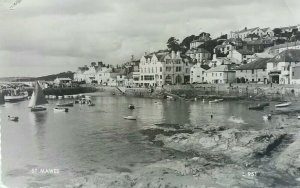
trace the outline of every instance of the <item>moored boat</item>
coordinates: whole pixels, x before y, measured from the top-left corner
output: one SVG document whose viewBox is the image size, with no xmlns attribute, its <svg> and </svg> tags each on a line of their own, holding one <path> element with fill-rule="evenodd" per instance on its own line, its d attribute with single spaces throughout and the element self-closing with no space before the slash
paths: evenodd
<svg viewBox="0 0 300 188">
<path fill-rule="evenodd" d="M 209 103 L 218 103 L 223 101 L 223 99 L 216 99 L 212 101 L 209 101 Z"/>
<path fill-rule="evenodd" d="M 14 90 L 14 92 L 11 91 L 11 93 L 7 95 L 4 96 L 5 103 L 6 102 L 16 102 L 26 100 L 28 96 L 28 92 L 26 91 L 20 91 Z"/>
<path fill-rule="evenodd" d="M 125 119 L 130 120 L 134 120 L 138 119 L 134 116 L 127 116 L 122 118 L 124 118 Z"/>
<path fill-rule="evenodd" d="M 251 106 L 247 109 L 252 110 L 263 110 L 265 106 L 258 105 L 256 106 Z"/>
<path fill-rule="evenodd" d="M 57 107 L 53 109 L 55 113 L 56 112 L 68 112 L 68 108 Z"/>
<path fill-rule="evenodd" d="M 18 121 L 20 119 L 16 116 L 8 116 L 8 119 L 11 121 Z"/>
<path fill-rule="evenodd" d="M 276 108 L 288 107 L 289 106 L 293 103 L 290 102 L 287 102 L 283 103 L 275 105 Z"/>
<path fill-rule="evenodd" d="M 128 107 L 128 109 L 134 109 L 136 107 L 132 104 L 131 103 Z"/>
<path fill-rule="evenodd" d="M 61 107 L 73 107 L 74 103 L 73 102 L 70 102 L 66 103 L 62 103 L 56 104 L 56 106 Z"/>
</svg>

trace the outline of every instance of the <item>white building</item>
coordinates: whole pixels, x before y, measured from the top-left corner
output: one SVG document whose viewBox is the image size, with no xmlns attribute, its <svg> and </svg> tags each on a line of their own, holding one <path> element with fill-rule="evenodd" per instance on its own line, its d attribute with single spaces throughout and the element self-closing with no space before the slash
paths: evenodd
<svg viewBox="0 0 300 188">
<path fill-rule="evenodd" d="M 268 61 L 267 66 L 267 71 L 269 75 L 271 83 L 288 84 L 296 84 L 300 83 L 299 78 L 300 73 L 299 71 L 300 53 L 300 49 L 289 49 L 282 52 L 274 57 Z"/>
<path fill-rule="evenodd" d="M 180 84 L 189 82 L 191 64 L 188 58 L 182 58 L 180 53 L 172 51 L 172 53 L 154 53 L 147 55 L 143 56 L 140 61 L 140 78 L 139 82 L 141 86 L 146 86 L 144 87 L 153 86 L 161 86 L 167 84 Z"/>
<path fill-rule="evenodd" d="M 193 49 L 189 49 L 186 53 L 186 55 L 190 57 L 193 61 L 195 63 L 200 63 L 205 61 L 206 60 L 212 59 L 211 58 L 211 53 L 206 50 L 202 48 L 195 48 Z"/>
<path fill-rule="evenodd" d="M 250 34 L 254 35 L 254 34 L 260 37 L 270 37 L 274 36 L 274 32 L 269 28 L 262 28 L 262 29 L 258 27 L 248 29 L 246 26 L 243 30 L 238 31 L 234 31 L 230 32 L 230 37 L 233 38 L 241 38 L 243 40 L 249 36 Z"/>
<path fill-rule="evenodd" d="M 235 74 L 236 74 L 234 69 L 234 65 L 221 65 L 219 66 L 213 67 L 205 72 L 205 82 L 210 83 L 214 83 L 218 84 L 218 83 L 222 84 L 227 83 L 234 83 L 236 79 Z"/>
<path fill-rule="evenodd" d="M 200 63 L 198 63 L 196 64 L 191 67 L 190 74 L 190 83 L 201 83 L 205 82 L 205 73 L 210 67 L 208 65 L 204 65 Z"/>
<path fill-rule="evenodd" d="M 267 62 L 271 59 L 269 58 L 261 58 L 246 64 L 242 65 L 236 68 L 236 82 L 239 83 L 246 83 L 250 82 L 255 83 L 263 83 L 267 84 L 269 81 L 269 76 L 267 70 Z"/>
<path fill-rule="evenodd" d="M 102 67 L 97 73 L 95 77 L 96 80 L 98 84 L 106 86 L 117 86 L 117 79 L 118 73 L 113 72 L 112 68 Z"/>
</svg>

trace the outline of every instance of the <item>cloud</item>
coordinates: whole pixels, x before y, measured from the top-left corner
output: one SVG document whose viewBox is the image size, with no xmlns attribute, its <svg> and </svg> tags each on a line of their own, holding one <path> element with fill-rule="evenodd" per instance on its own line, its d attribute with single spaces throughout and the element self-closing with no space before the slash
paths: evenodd
<svg viewBox="0 0 300 188">
<path fill-rule="evenodd" d="M 11 1 L 3 0 L 4 4 L 0 4 L 0 59 L 0 76 L 24 75 L 28 76 L 38 74 L 40 75 L 69 70 L 76 70 L 76 67 L 95 61 L 102 61 L 112 64 L 120 64 L 128 60 L 132 54 L 138 57 L 145 51 L 152 51 L 165 48 L 167 39 L 171 36 L 181 39 L 192 34 L 198 34 L 204 31 L 209 32 L 215 37 L 230 31 L 246 27 L 267 26 L 274 27 L 298 24 L 299 13 L 298 9 L 300 5 L 298 0 L 280 1 L 268 0 L 264 1 L 254 0 L 250 1 L 230 0 L 166 0 L 162 1 L 136 0 L 132 1 L 116 0 L 112 1 L 108 0 L 89 1 L 83 0 L 53 0 L 49 1 L 33 0 L 22 1 L 13 11 L 8 11 Z M 16 67 L 22 67 L 22 72 L 16 72 Z"/>
</svg>

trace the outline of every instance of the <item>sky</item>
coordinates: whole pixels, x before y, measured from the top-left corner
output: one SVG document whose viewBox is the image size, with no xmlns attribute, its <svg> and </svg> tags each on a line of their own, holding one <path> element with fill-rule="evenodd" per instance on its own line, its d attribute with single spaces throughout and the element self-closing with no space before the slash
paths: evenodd
<svg viewBox="0 0 300 188">
<path fill-rule="evenodd" d="M 173 36 L 181 40 L 185 37 L 193 34 L 197 35 L 203 32 L 209 32 L 214 37 L 247 27 L 275 27 L 295 25 L 300 24 L 300 0 L 150 0 L 99 0 L 95 1 L 73 0 L 0 0 L 0 77 L 17 76 L 40 76 L 67 71 L 76 71 L 79 66 L 88 65 L 92 62 L 102 61 L 106 64 L 121 64 L 129 60 L 132 54 L 137 58 L 141 57 L 144 52 L 151 52 L 161 49 L 165 49 L 168 38 Z"/>
</svg>

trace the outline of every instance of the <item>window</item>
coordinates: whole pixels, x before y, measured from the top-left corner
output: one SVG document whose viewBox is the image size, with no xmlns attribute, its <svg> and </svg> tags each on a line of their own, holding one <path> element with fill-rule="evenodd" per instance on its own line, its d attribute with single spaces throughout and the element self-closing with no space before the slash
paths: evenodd
<svg viewBox="0 0 300 188">
<path fill-rule="evenodd" d="M 294 72 L 292 72 L 292 76 L 294 76 Z"/>
<path fill-rule="evenodd" d="M 162 75 L 160 75 L 160 79 L 162 79 Z"/>
<path fill-rule="evenodd" d="M 186 73 L 188 73 L 188 68 L 186 68 Z"/>
<path fill-rule="evenodd" d="M 264 67 L 263 72 L 265 72 L 265 68 Z"/>
<path fill-rule="evenodd" d="M 202 71 L 202 74 L 204 74 L 204 71 Z"/>
<path fill-rule="evenodd" d="M 200 76 L 201 75 L 197 75 L 198 79 Z"/>
<path fill-rule="evenodd" d="M 212 73 L 212 78 L 214 75 L 214 73 Z"/>
<path fill-rule="evenodd" d="M 181 67 L 176 67 L 176 72 L 180 72 L 181 71 Z"/>
<path fill-rule="evenodd" d="M 143 80 L 143 76 L 141 76 L 141 80 Z"/>
<path fill-rule="evenodd" d="M 220 73 L 220 76 L 222 76 L 222 73 Z"/>
<path fill-rule="evenodd" d="M 190 72 L 193 74 L 193 71 Z"/>
<path fill-rule="evenodd" d="M 171 67 L 166 67 L 166 72 L 170 72 L 171 71 Z"/>
<path fill-rule="evenodd" d="M 254 69 L 252 69 L 252 74 L 254 74 Z"/>
<path fill-rule="evenodd" d="M 160 67 L 160 72 L 162 72 L 162 67 Z"/>
</svg>

